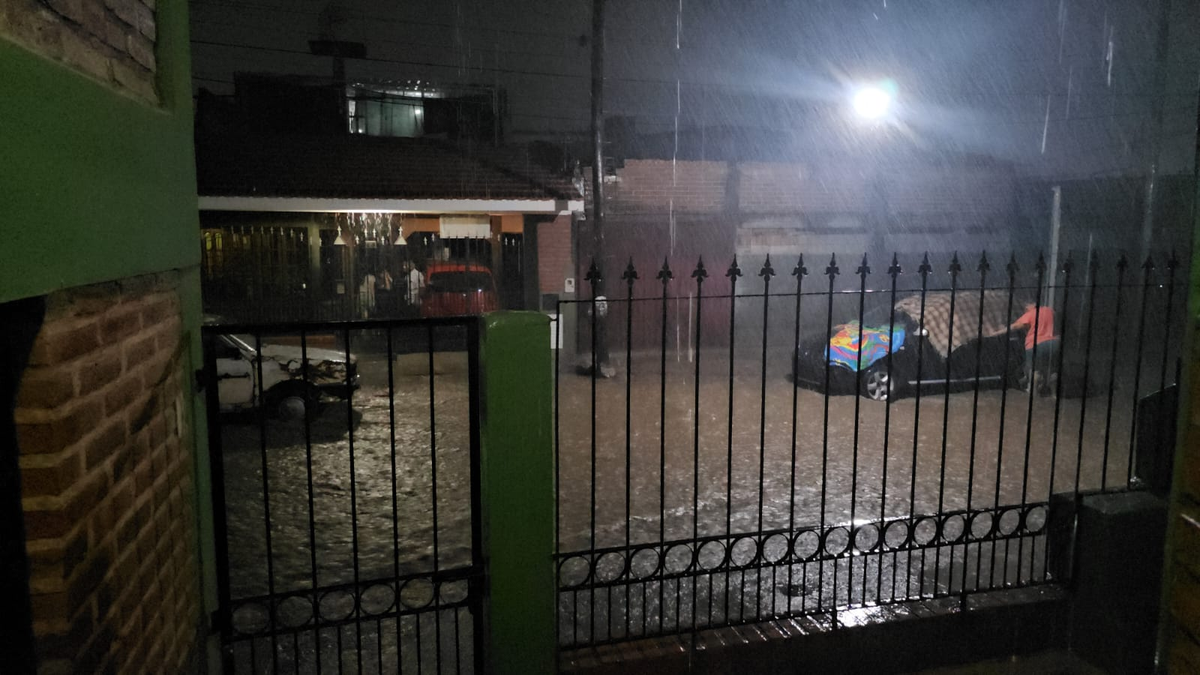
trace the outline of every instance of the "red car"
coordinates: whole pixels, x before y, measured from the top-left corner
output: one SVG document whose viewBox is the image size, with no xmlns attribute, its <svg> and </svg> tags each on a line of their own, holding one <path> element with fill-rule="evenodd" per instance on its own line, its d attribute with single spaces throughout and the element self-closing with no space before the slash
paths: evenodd
<svg viewBox="0 0 1200 675">
<path fill-rule="evenodd" d="M 421 295 L 420 312 L 422 317 L 439 317 L 469 315 L 478 315 L 499 309 L 498 295 L 492 274 L 488 268 L 475 264 L 432 262 L 427 265 L 425 273 L 426 286 Z"/>
</svg>

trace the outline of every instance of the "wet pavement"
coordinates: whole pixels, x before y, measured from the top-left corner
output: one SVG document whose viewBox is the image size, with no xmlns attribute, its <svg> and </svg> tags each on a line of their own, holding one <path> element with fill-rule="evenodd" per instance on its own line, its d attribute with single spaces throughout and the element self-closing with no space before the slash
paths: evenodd
<svg viewBox="0 0 1200 675">
<path fill-rule="evenodd" d="M 1073 491 L 1078 465 L 1080 490 L 1100 488 L 1103 473 L 1109 488 L 1126 482 L 1132 415 L 1127 390 L 1108 415 L 1106 391 L 1084 399 L 1061 399 L 1056 415 L 1056 399 L 1013 389 L 983 389 L 950 393 L 928 390 L 887 403 L 849 396 L 829 396 L 792 386 L 785 363 L 768 363 L 765 388 L 758 364 L 739 357 L 731 383 L 726 355 L 703 353 L 698 391 L 692 363 L 667 362 L 665 402 L 656 357 L 635 358 L 629 387 L 628 432 L 624 370 L 618 366 L 618 377 L 597 382 L 594 415 L 590 379 L 566 374 L 559 383 L 559 481 L 570 488 L 559 501 L 561 550 L 570 551 L 591 546 L 592 419 L 595 423 L 595 546 L 624 545 L 627 527 L 631 543 L 721 534 L 936 513 L 940 511 L 1045 500 L 1049 493 L 1052 456 L 1055 491 Z M 627 474 L 630 508 L 625 511 Z M 1081 414 L 1086 415 L 1080 440 Z"/>
<path fill-rule="evenodd" d="M 867 527 L 855 534 L 857 556 L 807 565 L 769 564 L 787 552 L 785 536 L 737 538 L 739 534 L 840 526 L 1048 501 L 1052 476 L 1055 493 L 1124 486 L 1128 472 L 1132 378 L 1118 377 L 1110 416 L 1106 389 L 1096 388 L 1087 399 L 1044 397 L 1016 389 L 982 388 L 977 392 L 928 389 L 885 403 L 852 396 L 829 396 L 791 385 L 787 359 L 769 353 L 764 376 L 761 356 L 738 353 L 731 380 L 727 352 L 701 353 L 698 388 L 694 361 L 669 359 L 664 367 L 656 355 L 633 356 L 627 382 L 624 361 L 616 358 L 617 378 L 597 381 L 594 400 L 590 379 L 564 372 L 559 383 L 559 479 L 564 489 L 559 500 L 560 583 L 567 588 L 560 600 L 560 631 L 565 643 L 578 644 L 805 612 L 961 592 L 968 590 L 1042 581 L 1046 576 L 1045 536 L 1025 536 L 1008 542 L 936 547 L 910 554 L 868 552 L 879 544 L 878 528 Z M 707 572 L 728 557 L 735 565 L 753 562 L 760 539 L 764 548 L 761 569 Z M 660 581 L 658 548 L 645 544 L 682 542 L 666 548 L 667 581 Z M 826 551 L 844 550 L 848 530 L 833 530 Z M 820 547 L 815 534 L 794 544 L 803 555 Z M 1044 524 L 1047 511 L 1037 508 L 1028 518 L 1031 528 Z M 618 550 L 598 556 L 593 568 L 585 551 L 610 547 Z M 988 532 L 989 517 L 971 522 L 972 531 Z M 686 540 L 716 538 L 695 553 Z M 1014 526 L 1016 512 L 1002 518 L 1001 530 Z M 964 519 L 945 526 L 962 530 Z M 593 446 L 596 481 L 592 492 Z"/>
<path fill-rule="evenodd" d="M 945 392 L 929 390 L 886 403 L 848 396 L 827 396 L 791 385 L 786 359 L 769 356 L 764 380 L 759 359 L 739 354 L 731 381 L 726 353 L 701 352 L 698 388 L 694 361 L 668 359 L 664 386 L 657 355 L 634 355 L 629 379 L 619 358 L 616 377 L 593 384 L 563 363 L 558 389 L 559 554 L 605 548 L 789 528 L 815 528 L 1046 500 L 1051 490 L 1066 491 L 1085 490 L 1124 485 L 1128 469 L 1132 387 L 1119 376 L 1111 414 L 1105 389 L 1085 399 L 1044 398 L 1015 389 Z M 384 617 L 321 631 L 321 661 L 331 668 L 339 653 L 346 666 L 392 669 L 400 652 L 405 672 L 436 672 L 440 655 L 444 672 L 470 672 L 471 617 L 466 608 L 435 610 L 433 599 L 462 604 L 466 582 L 432 583 L 429 573 L 470 565 L 468 398 L 465 358 L 439 353 L 432 394 L 424 365 L 397 369 L 389 399 L 385 357 L 361 355 L 362 386 L 350 403 L 328 402 L 306 433 L 303 422 L 265 421 L 265 444 L 256 418 L 222 420 L 232 598 L 294 593 L 276 608 L 278 624 L 293 631 L 275 640 L 283 671 L 315 672 L 317 644 L 311 629 L 311 588 L 324 588 L 316 603 L 323 621 L 350 617 L 358 587 L 363 614 Z M 742 572 L 685 574 L 679 579 L 620 582 L 624 553 L 597 562 L 596 581 L 615 580 L 609 587 L 561 594 L 560 628 L 564 643 L 609 639 L 828 608 L 958 591 L 962 588 L 1041 580 L 1045 574 L 1044 536 L 996 544 L 945 546 L 919 553 L 873 553 L 818 565 L 771 565 Z M 251 632 L 269 621 L 266 604 L 252 603 L 235 610 L 234 627 Z M 633 577 L 653 575 L 658 553 L 628 562 Z M 668 553 L 668 572 L 686 569 L 694 554 L 686 547 Z M 582 582 L 589 564 L 562 566 L 562 584 Z M 701 547 L 701 568 L 719 563 L 724 548 Z M 399 585 L 399 607 L 408 613 L 397 632 L 395 578 L 410 579 Z M 786 538 L 766 541 L 773 560 L 787 550 Z M 732 546 L 729 556 L 754 557 L 752 544 Z M 253 659 L 271 659 L 267 641 L 259 639 Z M 271 509 L 268 554 L 266 508 Z M 435 455 L 437 499 L 432 498 Z"/>
<path fill-rule="evenodd" d="M 293 630 L 275 640 L 280 672 L 315 672 L 319 660 L 325 672 L 338 672 L 338 654 L 344 667 L 356 672 L 361 658 L 364 671 L 395 671 L 398 655 L 404 662 L 403 672 L 472 672 L 472 619 L 466 607 L 467 581 L 434 582 L 434 570 L 452 575 L 470 565 L 470 484 L 468 434 L 468 389 L 465 369 L 434 376 L 432 393 L 429 377 L 397 373 L 389 399 L 385 358 L 366 356 L 360 360 L 363 385 L 350 402 L 327 402 L 306 431 L 304 422 L 224 418 L 222 433 L 227 502 L 230 582 L 235 630 L 252 633 L 268 625 L 267 604 L 236 600 L 269 594 L 295 594 L 277 604 L 277 623 Z M 380 618 L 323 629 L 318 642 L 310 629 L 314 604 L 307 589 L 321 588 L 316 605 L 323 622 L 345 621 L 355 609 L 354 587 L 361 589 L 361 613 Z M 255 661 L 262 672 L 272 671 L 269 639 L 240 642 L 235 651 L 239 662 Z M 397 627 L 397 585 L 402 625 Z M 436 460 L 436 502 L 434 498 L 434 456 Z"/>
</svg>

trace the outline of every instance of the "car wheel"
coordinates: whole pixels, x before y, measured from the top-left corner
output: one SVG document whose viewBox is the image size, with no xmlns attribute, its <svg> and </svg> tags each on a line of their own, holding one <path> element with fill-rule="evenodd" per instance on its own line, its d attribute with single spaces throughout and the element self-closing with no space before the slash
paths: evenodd
<svg viewBox="0 0 1200 675">
<path fill-rule="evenodd" d="M 302 419 L 311 412 L 315 412 L 317 401 L 317 397 L 314 392 L 308 391 L 298 388 L 289 388 L 273 396 L 270 410 L 276 418 L 285 421 L 292 421 Z"/>
<path fill-rule="evenodd" d="M 867 398 L 878 401 L 886 401 L 895 394 L 895 381 L 890 375 L 886 367 L 882 368 L 871 368 L 862 375 L 863 384 L 862 391 Z"/>
</svg>

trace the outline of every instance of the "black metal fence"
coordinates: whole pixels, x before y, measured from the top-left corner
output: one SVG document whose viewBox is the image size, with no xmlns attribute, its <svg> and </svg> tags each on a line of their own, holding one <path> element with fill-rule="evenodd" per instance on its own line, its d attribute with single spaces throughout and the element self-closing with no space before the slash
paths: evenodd
<svg viewBox="0 0 1200 675">
<path fill-rule="evenodd" d="M 217 616 L 227 673 L 360 673 L 483 673 L 482 627 L 483 575 L 480 520 L 478 323 L 474 318 L 206 326 L 203 330 L 220 607 Z"/>
<path fill-rule="evenodd" d="M 560 646 L 571 648 L 803 615 L 834 625 L 851 624 L 864 608 L 914 600 L 947 597 L 1061 581 L 1069 575 L 1070 540 L 1051 533 L 1063 508 L 1089 492 L 1136 489 L 1135 456 L 1165 450 L 1137 428 L 1139 400 L 1175 382 L 1186 299 L 1176 257 L 1133 264 L 1124 255 L 1092 255 L 1084 260 L 961 259 L 956 255 L 935 268 L 928 257 L 873 269 L 865 256 L 844 273 L 836 256 L 811 270 L 803 256 L 778 271 L 769 255 L 752 273 L 734 262 L 717 274 L 700 262 L 678 278 L 667 262 L 645 277 L 632 265 L 606 282 L 594 264 L 587 276 L 593 297 L 576 303 L 590 353 L 575 363 L 559 359 L 556 383 L 557 560 Z M 1150 411 L 1160 430 L 1170 429 L 1174 409 Z M 650 348 L 638 334 L 657 333 Z"/>
</svg>

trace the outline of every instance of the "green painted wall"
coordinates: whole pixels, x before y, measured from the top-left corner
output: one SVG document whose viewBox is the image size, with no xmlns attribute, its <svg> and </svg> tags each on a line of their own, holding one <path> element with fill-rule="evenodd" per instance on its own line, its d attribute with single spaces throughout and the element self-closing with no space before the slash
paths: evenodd
<svg viewBox="0 0 1200 675">
<path fill-rule="evenodd" d="M 481 377 L 484 402 L 481 435 L 482 522 L 490 591 L 487 603 L 487 655 L 493 675 L 549 675 L 555 668 L 555 605 L 554 532 L 553 373 L 549 318 L 539 312 L 498 312 L 484 316 L 481 337 Z"/>
<path fill-rule="evenodd" d="M 157 6 L 157 59 L 161 107 L 155 108 L 0 37 L 0 232 L 0 302 L 42 294 L 58 289 L 198 264 L 196 186 L 192 142 L 192 115 L 187 10 L 185 0 L 160 0 Z"/>
</svg>

